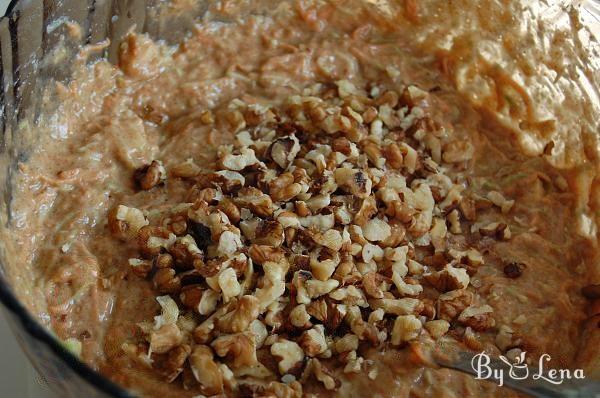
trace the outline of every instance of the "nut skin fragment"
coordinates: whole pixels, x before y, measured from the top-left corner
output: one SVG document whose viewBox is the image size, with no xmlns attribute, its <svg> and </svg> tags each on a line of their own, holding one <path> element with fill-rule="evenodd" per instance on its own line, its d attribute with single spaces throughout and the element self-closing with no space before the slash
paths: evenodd
<svg viewBox="0 0 600 398">
<path fill-rule="evenodd" d="M 522 263 L 514 262 L 508 263 L 510 264 L 505 265 L 503 271 L 506 277 L 513 279 L 521 276 L 526 266 Z"/>
<path fill-rule="evenodd" d="M 210 396 L 220 394 L 223 392 L 223 377 L 218 365 L 214 360 L 213 352 L 210 347 L 203 345 L 196 345 L 189 357 L 190 365 L 195 378 L 201 386 L 203 394 Z"/>
<path fill-rule="evenodd" d="M 600 284 L 592 284 L 587 286 L 586 286 L 581 289 L 581 292 L 583 296 L 590 300 L 595 300 L 600 299 Z"/>
</svg>

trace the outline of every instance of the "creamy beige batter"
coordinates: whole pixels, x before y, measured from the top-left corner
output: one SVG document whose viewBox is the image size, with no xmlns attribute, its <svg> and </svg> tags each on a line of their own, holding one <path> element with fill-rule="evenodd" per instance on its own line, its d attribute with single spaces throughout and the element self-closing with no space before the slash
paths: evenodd
<svg viewBox="0 0 600 398">
<path fill-rule="evenodd" d="M 39 316 L 64 340 L 81 342 L 81 359 L 115 381 L 146 396 L 198 396 L 202 388 L 177 380 L 171 383 L 124 351 L 122 343 L 143 340 L 138 325 L 161 313 L 152 281 L 134 275 L 127 261 L 140 256 L 135 242 L 123 243 L 108 229 L 107 212 L 119 204 L 155 213 L 188 201 L 195 182 L 172 175 L 175 168 L 190 158 L 204 169 L 216 168 L 218 146 L 233 143 L 238 130 L 229 115 L 233 103 L 259 104 L 278 108 L 294 95 L 324 96 L 328 89 L 337 90 L 336 82 L 347 80 L 359 88 L 371 85 L 401 93 L 411 84 L 427 93 L 426 113 L 444 132 L 442 143 L 461 142 L 465 145 L 456 157 L 472 151 L 463 161 L 443 162 L 448 176 L 466 188 L 464 195 L 479 198 L 477 223 L 462 216 L 463 233 L 447 234 L 449 244 L 477 248 L 485 260 L 472 276 L 468 289 L 492 308 L 493 326 L 480 331 L 458 326 L 445 337 L 444 343 L 498 355 L 516 347 L 535 359 L 545 352 L 553 357 L 552 365 L 559 368 L 587 366 L 590 374 L 597 371 L 597 350 L 588 350 L 599 329 L 584 329 L 587 320 L 598 313 L 598 297 L 584 298 L 581 288 L 593 284 L 597 259 L 595 235 L 581 231 L 588 204 L 582 199 L 595 171 L 561 154 L 578 144 L 562 138 L 557 122 L 542 120 L 530 110 L 532 99 L 504 71 L 482 63 L 476 71 L 494 79 L 496 103 L 485 100 L 484 84 L 478 84 L 473 70 L 458 70 L 468 53 L 464 46 L 432 53 L 410 33 L 410 24 L 425 24 L 429 18 L 436 19 L 433 4 L 405 1 L 396 23 L 364 3 L 334 2 L 316 6 L 309 2 L 282 3 L 268 16 L 254 16 L 232 23 L 205 22 L 177 47 L 169 47 L 133 33 L 123 43 L 118 67 L 101 60 L 83 71 L 67 86 L 58 86 L 61 114 L 70 115 L 54 128 L 51 140 L 22 164 L 14 210 L 16 225 L 14 236 L 21 248 L 22 261 L 34 264 L 36 293 L 46 305 L 36 305 Z M 433 339 L 425 333 L 405 347 L 361 348 L 360 353 L 375 372 L 345 373 L 335 370 L 341 386 L 333 393 L 314 380 L 304 384 L 304 392 L 348 396 L 446 397 L 517 396 L 512 392 L 449 370 L 427 368 L 424 352 Z M 168 181 L 149 190 L 140 190 L 133 178 L 135 171 L 157 159 L 163 161 Z M 511 236 L 505 240 L 486 237 L 476 231 L 494 221 L 509 226 Z M 490 199 L 490 191 L 515 203 L 502 210 L 502 204 Z M 435 257 L 423 247 L 419 261 L 435 263 Z M 514 121 L 527 131 L 530 135 L 515 133 Z M 444 155 L 451 152 L 452 145 L 443 147 Z M 544 141 L 553 136 L 555 148 Z M 504 45 L 514 46 L 507 37 Z"/>
</svg>

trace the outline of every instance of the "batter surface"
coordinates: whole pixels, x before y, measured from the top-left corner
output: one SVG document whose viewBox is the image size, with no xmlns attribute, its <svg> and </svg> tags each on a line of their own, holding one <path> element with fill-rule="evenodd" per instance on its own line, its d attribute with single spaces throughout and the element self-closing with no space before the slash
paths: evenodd
<svg viewBox="0 0 600 398">
<path fill-rule="evenodd" d="M 230 22 L 203 22 L 175 48 L 134 33 L 124 39 L 116 67 L 103 60 L 81 70 L 68 86 L 58 85 L 61 119 L 52 129 L 51 139 L 22 164 L 14 207 L 15 233 L 24 263 L 34 265 L 38 315 L 91 366 L 128 388 L 148 397 L 218 395 L 298 396 L 302 393 L 347 396 L 443 397 L 518 396 L 512 392 L 449 370 L 432 369 L 428 353 L 439 346 L 517 357 L 524 351 L 534 364 L 542 353 L 551 354 L 551 367 L 571 368 L 595 362 L 583 324 L 599 312 L 599 285 L 593 283 L 597 238 L 585 228 L 581 167 L 558 167 L 552 154 L 571 144 L 549 141 L 535 154 L 536 140 L 523 152 L 520 138 L 489 110 L 520 119 L 542 136 L 557 128 L 528 114 L 531 100 L 517 83 L 496 72 L 496 88 L 482 108 L 457 89 L 454 70 L 461 48 L 431 55 L 415 44 L 409 28 L 433 10 L 407 0 L 399 24 L 364 2 L 282 2 L 266 16 L 251 16 Z"/>
</svg>

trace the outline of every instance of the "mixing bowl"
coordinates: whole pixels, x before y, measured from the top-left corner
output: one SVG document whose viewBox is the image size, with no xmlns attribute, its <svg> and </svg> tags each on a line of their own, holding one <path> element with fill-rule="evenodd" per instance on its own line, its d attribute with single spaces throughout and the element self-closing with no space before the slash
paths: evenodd
<svg viewBox="0 0 600 398">
<path fill-rule="evenodd" d="M 195 1 L 194 12 L 175 14 L 162 12 L 165 0 L 22 0 L 12 2 L 5 17 L 0 20 L 0 143 L 0 222 L 7 228 L 17 222 L 11 216 L 12 178 L 18 171 L 18 163 L 27 161 L 28 149 L 36 143 L 36 138 L 22 132 L 36 129 L 22 129 L 24 123 L 34 127 L 42 110 L 44 89 L 49 82 L 56 81 L 69 81 L 71 60 L 81 45 L 98 43 L 110 38 L 111 44 L 101 55 L 115 61 L 120 38 L 130 29 L 146 32 L 154 38 L 175 42 L 191 29 L 195 20 L 206 11 L 206 2 Z M 80 361 L 43 325 L 44 320 L 34 314 L 34 305 L 28 300 L 29 294 L 35 287 L 25 274 L 11 274 L 6 271 L 11 263 L 11 250 L 18 250 L 0 241 L 0 299 L 6 308 L 6 317 L 23 349 L 50 388 L 62 397 L 129 397 L 133 395 L 113 383 Z M 598 32 L 600 24 L 594 15 L 600 15 L 600 4 L 589 0 L 582 7 L 583 18 L 588 21 L 592 31 Z M 81 35 L 67 35 L 65 21 L 78 23 L 81 28 Z M 550 3 L 566 3 L 558 0 Z"/>
</svg>

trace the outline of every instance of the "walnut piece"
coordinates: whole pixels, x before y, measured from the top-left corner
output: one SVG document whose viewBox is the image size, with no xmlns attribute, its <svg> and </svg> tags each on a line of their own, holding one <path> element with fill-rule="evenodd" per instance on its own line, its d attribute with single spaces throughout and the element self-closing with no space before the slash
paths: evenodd
<svg viewBox="0 0 600 398">
<path fill-rule="evenodd" d="M 259 316 L 259 303 L 257 297 L 246 295 L 240 298 L 235 305 L 234 309 L 218 319 L 217 325 L 220 331 L 227 333 L 238 333 L 247 330 L 251 322 L 252 322 Z"/>
<path fill-rule="evenodd" d="M 139 187 L 144 190 L 149 190 L 162 183 L 166 180 L 167 175 L 166 170 L 163 165 L 161 161 L 155 160 L 151 162 L 151 164 L 143 167 L 136 170 L 134 174 L 134 178 Z"/>
<path fill-rule="evenodd" d="M 391 341 L 392 345 L 399 345 L 401 344 L 417 338 L 419 335 L 422 328 L 422 325 L 420 321 L 416 316 L 412 315 L 399 315 L 396 319 L 392 330 Z"/>
<path fill-rule="evenodd" d="M 438 307 L 437 312 L 440 318 L 449 322 L 454 320 L 466 308 L 473 302 L 473 293 L 467 290 L 455 290 L 447 293 L 443 294 L 438 297 L 437 305 Z"/>
<path fill-rule="evenodd" d="M 231 360 L 232 367 L 236 368 L 246 366 L 251 366 L 257 363 L 256 350 L 256 342 L 254 334 L 247 332 L 241 333 L 226 335 L 222 335 L 216 338 L 211 344 L 212 347 L 217 355 L 221 357 L 228 356 Z"/>
<path fill-rule="evenodd" d="M 299 343 L 308 357 L 314 357 L 326 351 L 328 347 L 327 342 L 325 338 L 325 331 L 323 325 L 317 325 L 311 329 L 305 331 L 300 338 Z"/>
<path fill-rule="evenodd" d="M 484 331 L 493 328 L 495 325 L 495 320 L 492 316 L 493 309 L 490 305 L 476 306 L 472 305 L 464 309 L 460 314 L 457 320 L 462 324 L 468 326 L 477 331 Z"/>
<path fill-rule="evenodd" d="M 286 374 L 292 369 L 300 364 L 304 357 L 304 352 L 300 346 L 295 342 L 288 340 L 282 339 L 272 345 L 270 351 L 273 356 L 279 358 L 278 367 L 281 374 Z"/>
<path fill-rule="evenodd" d="M 196 345 L 193 349 L 189 359 L 191 369 L 194 377 L 200 385 L 202 390 L 202 393 L 209 396 L 223 393 L 223 377 L 218 364 L 215 362 L 213 353 L 210 347 L 202 345 Z"/>
</svg>

